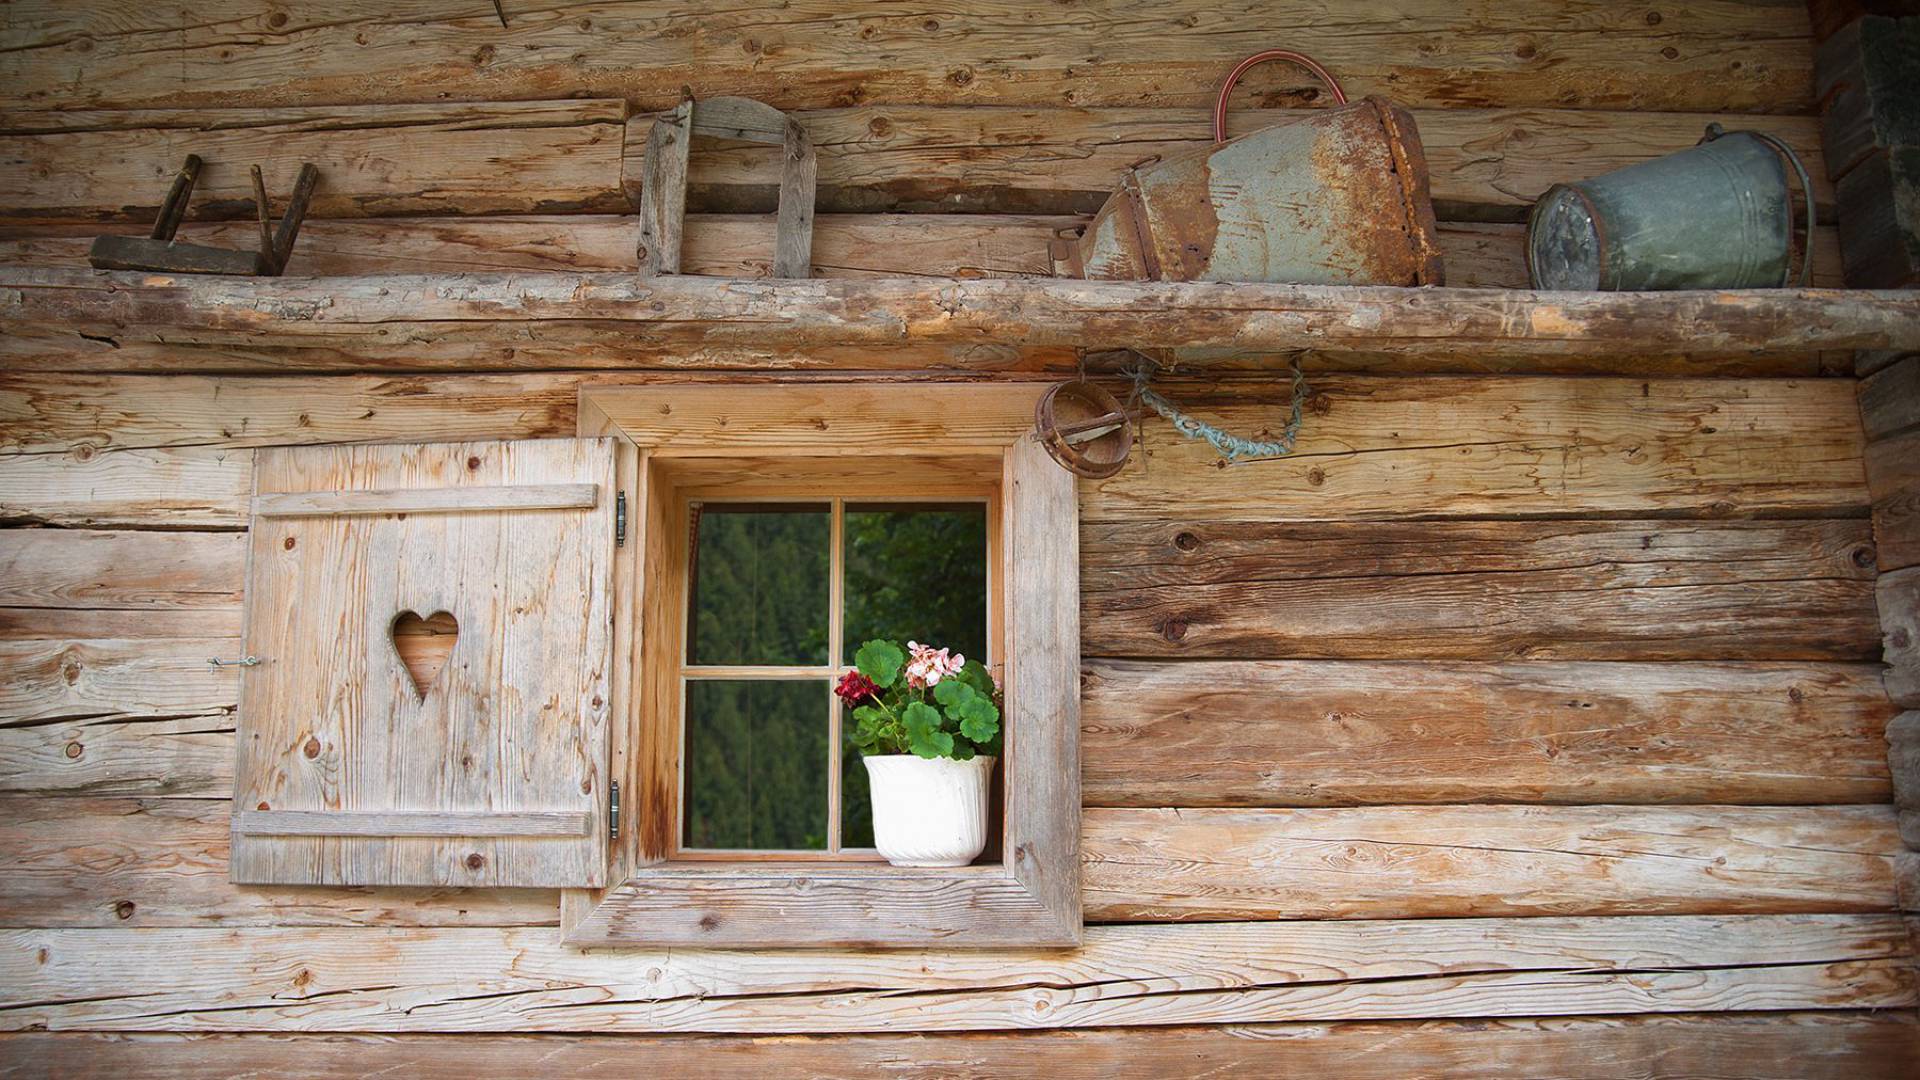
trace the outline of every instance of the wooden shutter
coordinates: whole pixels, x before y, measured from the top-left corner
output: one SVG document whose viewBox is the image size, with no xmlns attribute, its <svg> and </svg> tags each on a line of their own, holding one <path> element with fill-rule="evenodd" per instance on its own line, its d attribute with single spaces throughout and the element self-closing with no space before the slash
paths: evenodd
<svg viewBox="0 0 1920 1080">
<path fill-rule="evenodd" d="M 231 865 L 236 883 L 593 887 L 605 885 L 615 511 L 614 454 L 610 439 L 284 448 L 257 450 L 244 640 L 257 665 L 243 669 Z M 458 630 L 437 674 L 419 690 L 393 633 L 444 625 L 450 614 Z"/>
</svg>

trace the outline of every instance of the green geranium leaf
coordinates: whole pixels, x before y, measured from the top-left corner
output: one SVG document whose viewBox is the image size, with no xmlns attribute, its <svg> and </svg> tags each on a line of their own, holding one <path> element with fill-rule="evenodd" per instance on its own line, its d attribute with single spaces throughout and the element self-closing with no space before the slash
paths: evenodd
<svg viewBox="0 0 1920 1080">
<path fill-rule="evenodd" d="M 975 743 L 986 743 L 994 738 L 999 730 L 1000 711 L 986 698 L 975 696 L 957 708 L 955 712 L 960 722 L 960 733 Z"/>
<path fill-rule="evenodd" d="M 971 686 L 957 679 L 948 678 L 933 687 L 933 696 L 938 703 L 951 709 L 967 701 L 978 697 L 977 691 Z"/>
<path fill-rule="evenodd" d="M 962 742 L 955 744 L 950 756 L 956 761 L 967 761 L 973 759 L 976 755 L 974 748 L 969 744 Z"/>
<path fill-rule="evenodd" d="M 942 718 L 938 710 L 923 702 L 910 702 L 903 711 L 902 716 L 907 736 L 908 748 L 915 754 L 925 759 L 951 755 L 954 747 L 952 735 L 940 729 Z"/>
<path fill-rule="evenodd" d="M 873 640 L 864 643 L 856 653 L 854 660 L 859 671 L 885 690 L 893 685 L 906 661 L 905 653 L 898 644 L 885 640 Z"/>
<path fill-rule="evenodd" d="M 958 677 L 982 696 L 991 697 L 994 691 L 994 684 L 990 673 L 986 667 L 976 660 L 968 660 Z"/>
</svg>

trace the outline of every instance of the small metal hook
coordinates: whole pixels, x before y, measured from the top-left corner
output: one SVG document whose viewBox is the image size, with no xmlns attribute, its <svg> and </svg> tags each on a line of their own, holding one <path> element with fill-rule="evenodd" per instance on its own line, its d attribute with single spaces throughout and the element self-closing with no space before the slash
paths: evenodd
<svg viewBox="0 0 1920 1080">
<path fill-rule="evenodd" d="M 209 658 L 207 662 L 214 668 L 226 667 L 252 667 L 259 666 L 262 662 L 260 658 L 249 654 L 238 660 L 224 660 L 217 658 Z"/>
</svg>

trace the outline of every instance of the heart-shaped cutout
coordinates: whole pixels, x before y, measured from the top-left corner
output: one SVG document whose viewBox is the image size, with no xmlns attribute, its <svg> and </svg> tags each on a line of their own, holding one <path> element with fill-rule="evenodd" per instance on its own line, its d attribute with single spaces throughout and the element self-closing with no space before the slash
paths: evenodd
<svg viewBox="0 0 1920 1080">
<path fill-rule="evenodd" d="M 442 610 L 424 618 L 409 609 L 396 616 L 390 629 L 393 645 L 412 681 L 419 699 L 423 700 L 452 652 L 459 633 L 457 621 L 451 613 Z"/>
</svg>

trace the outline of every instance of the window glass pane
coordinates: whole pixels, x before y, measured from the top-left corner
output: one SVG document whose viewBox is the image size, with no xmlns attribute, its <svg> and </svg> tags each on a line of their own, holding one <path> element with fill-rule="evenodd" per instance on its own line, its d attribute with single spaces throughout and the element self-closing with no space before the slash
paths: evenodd
<svg viewBox="0 0 1920 1080">
<path fill-rule="evenodd" d="M 876 638 L 914 640 L 953 650 L 986 663 L 987 591 L 986 513 L 984 503 L 965 504 L 849 504 L 844 508 L 845 614 L 843 656 L 851 658 L 861 643 Z"/>
<path fill-rule="evenodd" d="M 825 665 L 827 661 L 831 513 L 825 504 L 784 505 L 708 503 L 693 510 L 688 662 L 697 665 Z"/>
<path fill-rule="evenodd" d="M 688 680 L 686 686 L 683 848 L 823 850 L 827 847 L 829 684 L 822 680 Z"/>
<path fill-rule="evenodd" d="M 843 737 L 841 749 L 842 782 L 841 805 L 841 849 L 870 848 L 874 846 L 868 772 L 852 740 L 855 725 L 850 710 L 844 710 L 842 719 Z"/>
</svg>

